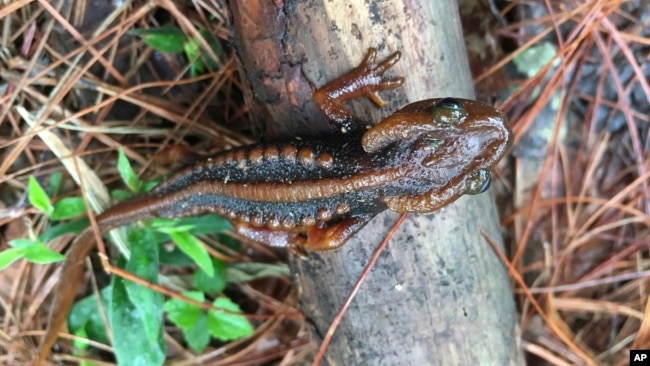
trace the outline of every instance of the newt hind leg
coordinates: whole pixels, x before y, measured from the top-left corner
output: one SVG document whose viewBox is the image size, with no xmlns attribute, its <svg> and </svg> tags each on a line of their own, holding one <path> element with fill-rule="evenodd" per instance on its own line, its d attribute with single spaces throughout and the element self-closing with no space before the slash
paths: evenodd
<svg viewBox="0 0 650 366">
<path fill-rule="evenodd" d="M 307 258 L 307 251 L 321 251 L 337 249 L 343 245 L 355 234 L 371 220 L 372 216 L 355 216 L 357 217 L 346 218 L 336 224 L 326 225 L 322 227 L 315 225 L 303 228 L 305 231 L 293 231 L 275 230 L 264 227 L 253 227 L 245 223 L 234 221 L 233 225 L 236 232 L 252 240 L 274 247 L 287 247 L 297 255 Z"/>
<path fill-rule="evenodd" d="M 376 59 L 376 49 L 370 48 L 366 57 L 362 63 L 353 70 L 328 83 L 314 92 L 313 97 L 314 102 L 325 116 L 334 124 L 338 125 L 345 132 L 350 131 L 355 128 L 358 121 L 349 109 L 343 102 L 349 100 L 365 96 L 369 98 L 381 108 L 387 104 L 381 99 L 378 93 L 380 91 L 397 88 L 403 84 L 403 77 L 387 78 L 383 76 L 384 72 L 391 68 L 400 59 L 401 53 L 397 51 L 379 63 Z"/>
<path fill-rule="evenodd" d="M 347 218 L 333 225 L 323 227 L 313 226 L 307 230 L 307 237 L 305 241 L 297 244 L 301 249 L 305 249 L 311 251 L 320 251 L 337 249 L 343 245 L 355 234 L 360 230 L 371 220 L 371 216 L 357 216 L 355 217 Z"/>
</svg>

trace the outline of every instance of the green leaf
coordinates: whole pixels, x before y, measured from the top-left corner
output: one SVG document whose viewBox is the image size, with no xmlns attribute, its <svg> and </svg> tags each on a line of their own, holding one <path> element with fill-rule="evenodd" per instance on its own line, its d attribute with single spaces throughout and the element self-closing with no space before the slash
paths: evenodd
<svg viewBox="0 0 650 366">
<path fill-rule="evenodd" d="M 236 239 L 229 235 L 222 233 L 220 233 L 216 235 L 217 239 L 220 243 L 226 247 L 236 251 L 240 251 L 242 247 L 241 248 L 241 243 Z"/>
<path fill-rule="evenodd" d="M 143 29 L 135 29 L 128 31 L 129 34 L 141 37 L 146 44 L 156 50 L 167 53 L 179 53 L 183 51 L 183 45 L 186 41 L 187 37 L 180 28 L 171 26 L 166 27 Z"/>
<path fill-rule="evenodd" d="M 96 296 L 93 294 L 76 302 L 70 312 L 68 319 L 68 325 L 72 333 L 77 335 L 86 334 L 85 338 L 103 343 L 108 344 L 109 340 L 102 315 L 100 311 Z M 110 285 L 100 290 L 100 297 L 104 310 L 108 311 L 110 305 L 112 288 Z M 80 349 L 88 348 L 85 346 Z"/>
<path fill-rule="evenodd" d="M 120 148 L 118 152 L 118 170 L 122 179 L 130 190 L 134 192 L 139 192 L 141 182 L 134 170 L 132 168 L 122 148 Z"/>
<path fill-rule="evenodd" d="M 39 237 L 39 241 L 46 243 L 55 238 L 62 235 L 70 233 L 75 234 L 79 233 L 89 225 L 89 220 L 85 218 L 76 221 L 60 223 L 45 230 Z"/>
<path fill-rule="evenodd" d="M 165 245 L 160 252 L 160 262 L 163 264 L 178 267 L 193 265 L 195 262 L 191 258 L 181 251 L 176 245 L 170 247 Z M 169 235 L 165 235 L 167 239 Z"/>
<path fill-rule="evenodd" d="M 151 220 L 151 227 L 155 228 L 157 231 L 165 233 L 182 232 L 188 231 L 195 235 L 202 235 L 218 233 L 228 230 L 232 230 L 232 224 L 222 216 L 211 214 L 205 215 L 179 218 L 177 219 L 168 219 L 160 217 Z"/>
<path fill-rule="evenodd" d="M 49 248 L 42 243 L 38 242 L 24 250 L 24 258 L 29 261 L 34 263 L 41 264 L 47 264 L 61 261 L 65 260 L 65 256 Z"/>
<path fill-rule="evenodd" d="M 201 45 L 198 39 L 191 39 L 184 43 L 183 46 L 186 56 L 190 63 L 190 73 L 192 77 L 196 77 L 206 69 L 201 58 Z"/>
<path fill-rule="evenodd" d="M 166 301 L 163 307 L 164 311 L 166 312 L 169 319 L 171 321 L 181 329 L 188 329 L 194 326 L 200 317 L 202 310 L 201 308 L 193 304 L 188 303 L 180 299 L 173 298 Z M 203 292 L 190 291 L 182 293 L 183 295 L 198 301 L 204 302 L 205 298 Z"/>
<path fill-rule="evenodd" d="M 151 181 L 144 182 L 141 192 L 149 192 L 163 181 L 163 179 L 155 179 Z"/>
<path fill-rule="evenodd" d="M 47 189 L 47 193 L 49 197 L 53 197 L 57 195 L 61 187 L 63 186 L 62 181 L 63 175 L 61 171 L 56 171 L 50 176 L 49 183 Z"/>
<path fill-rule="evenodd" d="M 200 243 L 197 238 L 187 233 L 177 233 L 171 233 L 170 236 L 179 249 L 193 259 L 198 266 L 210 277 L 214 276 L 214 269 L 209 255 L 205 248 Z"/>
<path fill-rule="evenodd" d="M 221 60 L 225 60 L 225 53 L 220 43 L 209 33 L 207 29 L 203 28 L 199 30 L 200 33 L 208 43 L 211 48 L 217 57 Z M 204 52 L 206 59 L 207 64 L 209 65 L 211 69 L 216 69 L 219 67 L 219 63 L 214 59 L 206 52 Z"/>
<path fill-rule="evenodd" d="M 201 215 L 201 216 L 170 219 L 164 218 L 156 218 L 151 221 L 151 226 L 157 229 L 157 231 L 166 233 L 190 231 L 193 235 L 201 235 L 219 233 L 228 230 L 232 230 L 232 226 L 228 220 L 220 216 L 212 214 Z"/>
<path fill-rule="evenodd" d="M 111 197 L 117 201 L 121 201 L 129 199 L 135 196 L 136 195 L 132 192 L 128 190 L 122 189 L 115 189 L 110 192 Z"/>
<path fill-rule="evenodd" d="M 152 318 L 151 314 L 143 314 L 143 308 L 135 305 L 126 288 L 127 280 L 115 276 L 113 280 L 109 317 L 112 328 L 120 331 L 113 332 L 113 347 L 118 364 L 139 366 L 150 365 L 161 365 L 165 359 L 164 342 L 161 330 L 155 339 L 150 338 L 150 330 L 153 324 L 144 324 Z M 119 258 L 118 267 L 124 267 L 124 258 Z M 156 322 L 162 330 L 162 319 Z"/>
<path fill-rule="evenodd" d="M 39 264 L 47 264 L 65 260 L 65 256 L 45 246 L 42 241 L 24 238 L 20 238 L 9 241 L 9 245 L 15 249 L 19 249 L 21 251 L 21 255 L 28 261 Z"/>
<path fill-rule="evenodd" d="M 49 216 L 52 212 L 54 208 L 53 207 L 48 196 L 38 182 L 33 176 L 30 175 L 28 183 L 28 199 L 31 204 L 36 208 L 42 212 Z"/>
<path fill-rule="evenodd" d="M 183 331 L 184 337 L 192 349 L 199 354 L 209 343 L 210 337 L 207 327 L 207 314 L 199 307 L 188 303 L 180 299 L 172 298 L 165 303 L 164 308 L 170 321 L 180 328 Z M 193 291 L 183 292 L 185 296 L 201 302 L 205 300 L 204 293 Z"/>
<path fill-rule="evenodd" d="M 227 282 L 227 268 L 226 263 L 213 257 L 212 261 L 215 271 L 214 276 L 209 276 L 203 271 L 196 271 L 192 276 L 193 285 L 198 289 L 206 293 L 220 293 L 225 289 Z"/>
<path fill-rule="evenodd" d="M 36 244 L 41 242 L 37 240 L 25 238 L 18 238 L 16 239 L 11 240 L 7 243 L 13 248 L 26 249 Z"/>
<path fill-rule="evenodd" d="M 76 350 L 86 350 L 89 348 L 89 344 L 80 340 L 76 339 L 73 339 L 73 346 L 75 349 L 72 353 L 79 356 L 83 354 L 82 353 L 77 351 Z M 80 338 L 89 339 L 88 334 L 84 328 L 81 328 L 74 332 L 73 333 L 74 335 Z"/>
<path fill-rule="evenodd" d="M 185 302 L 179 299 L 170 299 L 165 303 L 164 307 L 169 319 L 181 329 L 186 340 L 192 349 L 196 352 L 201 352 L 208 345 L 210 338 L 210 334 L 216 338 L 225 341 L 232 340 L 251 335 L 253 332 L 253 328 L 250 323 L 244 316 L 235 314 L 227 314 L 221 311 L 209 311 L 207 315 L 200 307 Z M 213 302 L 214 306 L 234 312 L 241 312 L 239 306 L 226 297 L 221 297 Z M 185 292 L 182 294 L 198 301 L 204 301 L 204 294 L 200 292 Z"/>
<path fill-rule="evenodd" d="M 191 233 L 195 235 L 202 235 L 218 233 L 233 229 L 232 224 L 226 219 L 224 217 L 213 214 L 208 214 L 206 215 L 177 219 L 176 224 L 180 226 L 185 225 L 190 225 L 193 227 Z"/>
<path fill-rule="evenodd" d="M 82 197 L 66 197 L 54 203 L 54 209 L 50 217 L 51 220 L 62 220 L 74 218 L 85 213 L 86 209 L 85 203 Z"/>
<path fill-rule="evenodd" d="M 0 271 L 7 267 L 17 260 L 23 257 L 24 249 L 18 248 L 10 248 L 0 252 Z"/>
<path fill-rule="evenodd" d="M 154 218 L 151 222 L 151 227 L 160 232 L 168 234 L 178 232 L 186 232 L 190 231 L 193 227 L 191 224 L 179 225 L 176 219 L 158 218 Z"/>
<path fill-rule="evenodd" d="M 211 69 L 215 69 L 219 67 L 219 62 L 210 56 L 210 54 L 203 48 L 199 39 L 197 38 L 192 38 L 183 44 L 186 56 L 190 62 L 190 72 L 192 77 L 195 77 L 202 73 L 206 70 L 206 63 Z M 223 59 L 224 52 L 221 46 L 206 29 L 200 29 L 199 32 L 217 57 Z"/>
<path fill-rule="evenodd" d="M 135 275 L 149 282 L 156 284 L 158 283 L 159 268 L 159 245 L 154 244 L 153 231 L 149 228 L 145 228 L 138 230 L 130 230 L 127 236 L 127 240 L 130 244 L 131 256 L 126 265 L 125 269 Z M 162 308 L 164 301 L 163 295 L 151 289 L 127 280 L 125 287 L 131 301 L 141 314 L 144 327 L 144 333 L 152 345 L 162 335 Z"/>
<path fill-rule="evenodd" d="M 200 75 L 205 71 L 205 67 L 202 59 L 200 58 L 195 58 L 190 64 L 190 75 L 193 79 L 194 78 Z"/>
<path fill-rule="evenodd" d="M 213 310 L 208 312 L 208 328 L 211 335 L 216 338 L 222 341 L 227 341 L 234 340 L 248 336 L 252 334 L 254 330 L 251 324 L 245 316 L 228 313 Z M 242 312 L 239 306 L 226 297 L 218 297 L 213 303 L 214 306 L 220 308 L 228 310 L 232 312 Z"/>
<path fill-rule="evenodd" d="M 197 321 L 191 328 L 182 328 L 183 335 L 188 344 L 193 351 L 197 353 L 201 353 L 210 342 L 210 334 L 207 326 L 208 320 L 207 313 L 201 312 Z"/>
</svg>

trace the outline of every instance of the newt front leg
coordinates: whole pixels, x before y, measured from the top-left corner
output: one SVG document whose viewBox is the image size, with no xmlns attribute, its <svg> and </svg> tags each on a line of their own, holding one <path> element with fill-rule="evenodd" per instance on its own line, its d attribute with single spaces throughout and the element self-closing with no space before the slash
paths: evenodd
<svg viewBox="0 0 650 366">
<path fill-rule="evenodd" d="M 366 125 L 367 123 L 359 120 L 343 102 L 349 100 L 364 97 L 370 98 L 377 105 L 381 107 L 386 105 L 377 92 L 396 88 L 402 85 L 404 81 L 403 77 L 385 78 L 383 74 L 398 62 L 402 54 L 398 50 L 381 62 L 377 63 L 376 49 L 370 48 L 366 57 L 360 65 L 348 73 L 330 82 L 313 93 L 313 100 L 321 111 L 331 122 L 340 126 L 344 133 L 351 131 L 360 125 Z"/>
</svg>

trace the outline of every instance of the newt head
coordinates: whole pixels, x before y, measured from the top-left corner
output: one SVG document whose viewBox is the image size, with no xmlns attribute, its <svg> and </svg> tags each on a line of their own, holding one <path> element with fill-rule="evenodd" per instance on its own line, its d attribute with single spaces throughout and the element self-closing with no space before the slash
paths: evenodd
<svg viewBox="0 0 650 366">
<path fill-rule="evenodd" d="M 403 170 L 404 176 L 425 192 L 397 196 L 387 200 L 389 207 L 397 212 L 431 212 L 455 200 L 464 194 L 477 194 L 486 191 L 490 184 L 490 173 L 494 166 L 507 152 L 512 142 L 512 133 L 505 124 L 505 117 L 500 111 L 488 105 L 471 100 L 452 98 L 431 99 L 409 104 L 366 132 L 363 137 L 362 144 L 366 152 L 373 153 L 383 149 L 393 143 L 403 144 L 408 150 L 408 161 L 404 161 Z"/>
</svg>

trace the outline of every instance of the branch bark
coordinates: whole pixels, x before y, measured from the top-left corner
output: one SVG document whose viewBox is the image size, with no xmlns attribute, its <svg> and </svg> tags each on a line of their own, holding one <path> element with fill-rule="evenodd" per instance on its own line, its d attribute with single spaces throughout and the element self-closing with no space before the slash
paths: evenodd
<svg viewBox="0 0 650 366">
<path fill-rule="evenodd" d="M 482 230 L 503 249 L 497 213 L 491 193 L 467 196 L 437 212 L 426 215 L 410 215 L 398 231 L 357 295 L 336 334 L 326 356 L 327 363 L 333 365 L 370 364 L 417 364 L 464 365 L 477 363 L 506 365 L 522 363 L 516 343 L 514 303 L 506 270 L 481 234 Z M 349 104 L 358 116 L 377 121 L 410 102 L 430 98 L 451 96 L 473 98 L 473 91 L 456 3 L 443 1 L 414 2 L 401 0 L 339 2 L 315 0 L 311 1 L 231 1 L 236 46 L 245 78 L 251 86 L 250 105 L 257 114 L 265 118 L 264 138 L 271 139 L 318 134 L 330 129 L 311 101 L 312 90 L 358 65 L 370 47 L 377 47 L 380 59 L 397 50 L 402 51 L 402 60 L 386 74 L 406 77 L 404 88 L 381 93 L 388 106 L 380 110 L 364 99 Z M 291 264 L 299 288 L 302 309 L 307 320 L 313 327 L 313 336 L 319 344 L 341 304 L 374 250 L 397 218 L 396 213 L 386 212 L 376 218 L 344 247 L 335 251 L 310 254 L 310 260 L 292 259 Z"/>
</svg>

